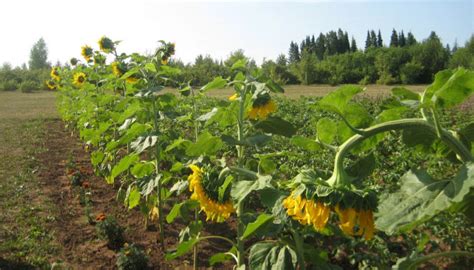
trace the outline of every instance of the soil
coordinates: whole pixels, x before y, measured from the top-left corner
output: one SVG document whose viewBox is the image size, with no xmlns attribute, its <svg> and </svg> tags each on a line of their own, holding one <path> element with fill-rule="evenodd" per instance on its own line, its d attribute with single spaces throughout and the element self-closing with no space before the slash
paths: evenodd
<svg viewBox="0 0 474 270">
<path fill-rule="evenodd" d="M 166 253 L 161 247 L 159 239 L 159 233 L 156 226 L 150 225 L 145 230 L 144 217 L 137 209 L 128 210 L 115 198 L 118 187 L 106 184 L 105 180 L 92 174 L 93 170 L 90 162 L 89 155 L 84 149 L 77 136 L 73 135 L 64 128 L 64 124 L 59 120 L 51 120 L 46 123 L 46 136 L 43 147 L 47 150 L 37 156 L 41 169 L 37 172 L 44 194 L 49 196 L 58 209 L 55 220 L 50 223 L 48 229 L 54 232 L 58 245 L 62 247 L 60 258 L 66 267 L 70 267 L 74 269 L 116 269 L 115 263 L 118 250 L 109 249 L 106 241 L 98 239 L 94 225 L 89 224 L 85 211 L 85 207 L 80 204 L 79 188 L 72 186 L 67 174 L 68 159 L 73 156 L 76 167 L 89 174 L 87 180 L 90 184 L 93 216 L 103 213 L 109 216 L 114 216 L 120 225 L 125 228 L 125 243 L 134 243 L 143 248 L 149 256 L 151 269 L 192 269 L 192 255 L 187 255 L 170 262 L 164 258 Z M 210 243 L 203 243 L 199 245 L 198 265 L 200 269 L 227 269 L 232 268 L 231 264 L 210 268 L 207 259 L 217 252 L 226 252 L 230 247 L 226 242 L 214 241 Z M 185 225 L 179 223 L 166 224 L 166 235 L 164 241 L 169 250 L 176 247 L 179 232 Z M 220 234 L 231 231 L 232 223 L 229 224 L 212 224 L 206 228 L 205 234 Z M 165 211 L 165 215 L 169 211 L 169 207 Z"/>
</svg>

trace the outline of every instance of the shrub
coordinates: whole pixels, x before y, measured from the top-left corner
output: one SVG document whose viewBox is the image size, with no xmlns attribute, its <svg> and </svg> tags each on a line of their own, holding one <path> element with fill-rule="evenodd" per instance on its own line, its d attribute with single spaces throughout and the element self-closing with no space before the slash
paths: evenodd
<svg viewBox="0 0 474 270">
<path fill-rule="evenodd" d="M 21 83 L 19 88 L 22 92 L 26 93 L 31 92 L 35 90 L 39 90 L 40 89 L 40 85 L 35 81 L 29 80 Z"/>
<path fill-rule="evenodd" d="M 18 83 L 14 80 L 8 80 L 1 83 L 0 84 L 0 90 L 7 91 L 14 91 L 18 89 Z"/>
<path fill-rule="evenodd" d="M 129 245 L 125 244 L 118 255 L 116 263 L 118 270 L 133 270 L 148 269 L 148 258 L 142 249 L 133 244 Z"/>
<path fill-rule="evenodd" d="M 97 222 L 96 227 L 97 233 L 99 238 L 107 241 L 109 247 L 114 249 L 121 247 L 124 241 L 123 233 L 124 229 L 119 225 L 115 218 L 110 216 L 106 217 L 102 214 L 97 217 Z"/>
</svg>

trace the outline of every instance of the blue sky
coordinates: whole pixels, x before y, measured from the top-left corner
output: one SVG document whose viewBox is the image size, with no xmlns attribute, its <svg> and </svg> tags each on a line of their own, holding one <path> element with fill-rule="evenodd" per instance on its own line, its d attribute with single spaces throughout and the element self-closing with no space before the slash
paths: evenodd
<svg viewBox="0 0 474 270">
<path fill-rule="evenodd" d="M 420 40 L 426 38 L 432 30 L 436 31 L 444 43 L 453 44 L 456 39 L 461 46 L 474 32 L 474 1 L 464 0 L 430 1 L 426 0 L 408 1 L 361 0 L 329 1 L 308 0 L 304 1 L 206 1 L 176 0 L 172 1 L 142 0 L 129 1 L 121 0 L 106 0 L 98 1 L 90 0 L 72 1 L 50 0 L 39 1 L 31 0 L 2 1 L 2 10 L 0 16 L 0 34 L 13 42 L 0 42 L 0 62 L 9 62 L 15 65 L 27 62 L 30 48 L 37 39 L 44 37 L 50 50 L 49 57 L 52 62 L 59 60 L 63 62 L 71 57 L 79 57 L 80 47 L 85 44 L 96 45 L 96 41 L 104 34 L 116 40 L 123 40 L 120 49 L 126 52 L 152 52 L 159 39 L 177 42 L 177 56 L 186 62 L 193 61 L 198 54 L 208 54 L 219 59 L 225 59 L 232 50 L 241 49 L 260 63 L 263 58 L 274 58 L 281 53 L 287 53 L 290 41 L 301 41 L 305 36 L 342 28 L 355 38 L 359 47 L 364 45 L 367 29 L 381 30 L 385 44 L 388 42 L 392 29 L 410 31 Z"/>
</svg>

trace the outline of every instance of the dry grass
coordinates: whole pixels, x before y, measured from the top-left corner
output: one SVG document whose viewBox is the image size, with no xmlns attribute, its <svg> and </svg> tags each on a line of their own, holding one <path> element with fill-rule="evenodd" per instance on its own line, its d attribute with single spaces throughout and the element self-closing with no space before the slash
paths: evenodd
<svg viewBox="0 0 474 270">
<path fill-rule="evenodd" d="M 12 119 L 25 120 L 43 118 L 54 118 L 58 117 L 55 103 L 56 97 L 55 92 L 45 91 L 29 93 L 15 92 L 6 92 L 0 91 L 0 120 Z"/>
<path fill-rule="evenodd" d="M 285 91 L 284 95 L 290 98 L 294 99 L 298 98 L 302 96 L 311 96 L 320 97 L 325 95 L 339 88 L 341 86 L 319 85 L 288 85 L 284 87 Z M 365 94 L 371 97 L 376 97 L 385 96 L 390 94 L 391 89 L 398 86 L 393 86 L 379 85 L 371 84 L 373 85 L 361 86 L 366 88 Z M 225 89 L 219 89 L 208 92 L 209 96 L 220 98 L 225 98 L 230 96 L 233 94 L 233 90 L 230 87 Z M 428 85 L 410 85 L 404 87 L 417 92 L 422 92 Z M 175 89 L 168 88 L 163 91 L 166 93 L 176 93 Z"/>
</svg>

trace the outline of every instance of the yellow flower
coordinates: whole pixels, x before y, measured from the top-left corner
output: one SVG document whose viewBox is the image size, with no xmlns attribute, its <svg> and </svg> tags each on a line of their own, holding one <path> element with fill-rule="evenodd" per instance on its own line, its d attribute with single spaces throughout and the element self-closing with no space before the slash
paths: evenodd
<svg viewBox="0 0 474 270">
<path fill-rule="evenodd" d="M 283 206 L 287 209 L 287 214 L 291 217 L 296 220 L 303 225 L 312 225 L 315 230 L 319 231 L 323 229 L 326 225 L 328 221 L 330 213 L 330 207 L 321 202 L 316 202 L 312 200 L 303 199 L 301 195 L 295 197 L 292 192 L 292 194 L 286 198 L 283 202 Z"/>
<path fill-rule="evenodd" d="M 161 62 L 163 65 L 167 65 L 169 60 L 169 58 L 167 57 L 163 57 L 161 61 Z"/>
<path fill-rule="evenodd" d="M 155 221 L 158 220 L 159 214 L 158 208 L 156 206 L 154 207 L 153 207 L 149 214 L 149 217 L 151 221 Z"/>
<path fill-rule="evenodd" d="M 51 70 L 50 74 L 53 79 L 57 81 L 60 81 L 59 73 L 58 71 L 58 67 L 53 67 Z"/>
<path fill-rule="evenodd" d="M 239 97 L 237 93 L 235 93 L 235 94 L 231 96 L 228 98 L 230 101 L 234 101 L 237 100 L 238 96 Z"/>
<path fill-rule="evenodd" d="M 117 77 L 121 77 L 119 76 L 123 75 L 123 71 L 120 66 L 120 63 L 118 62 L 114 62 L 110 65 L 112 66 L 112 70 L 113 74 Z"/>
<path fill-rule="evenodd" d="M 102 36 L 98 42 L 100 49 L 101 50 L 106 53 L 110 53 L 111 51 L 115 49 L 115 46 L 112 40 L 105 36 Z"/>
<path fill-rule="evenodd" d="M 52 80 L 48 80 L 46 83 L 48 88 L 52 90 L 55 90 L 57 87 L 56 83 Z"/>
<path fill-rule="evenodd" d="M 93 54 L 93 49 L 89 46 L 86 45 L 81 47 L 81 54 L 88 63 L 90 61 Z"/>
<path fill-rule="evenodd" d="M 253 105 L 251 110 L 248 112 L 248 116 L 250 119 L 257 120 L 263 120 L 267 118 L 269 114 L 276 111 L 276 104 L 272 101 L 274 100 L 269 99 L 266 103 L 263 104 Z"/>
<path fill-rule="evenodd" d="M 132 76 L 127 77 L 126 80 L 127 82 L 132 84 L 137 82 L 138 80 L 138 78 L 132 75 Z"/>
<path fill-rule="evenodd" d="M 205 191 L 201 183 L 203 175 L 203 170 L 195 165 L 190 165 L 190 167 L 193 172 L 188 178 L 189 184 L 189 190 L 194 193 L 191 195 L 191 199 L 198 201 L 200 204 L 201 210 L 205 212 L 206 216 L 206 221 L 211 220 L 211 221 L 222 222 L 229 218 L 231 214 L 235 212 L 235 210 L 231 202 L 221 203 L 215 201 L 208 196 Z"/>
<path fill-rule="evenodd" d="M 77 86 L 82 86 L 86 79 L 86 75 L 82 72 L 78 72 L 80 73 L 75 73 L 74 76 L 73 80 L 73 84 Z"/>
<path fill-rule="evenodd" d="M 370 240 L 373 236 L 375 230 L 374 223 L 373 214 L 371 210 L 357 210 L 353 208 L 349 208 L 343 209 L 338 205 L 334 208 L 339 217 L 340 222 L 339 226 L 344 233 L 348 235 L 355 236 L 353 235 L 359 236 L 363 235 L 366 240 Z M 356 225 L 358 226 L 356 230 Z"/>
</svg>

